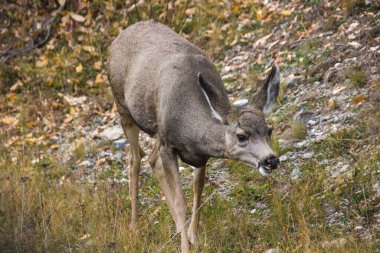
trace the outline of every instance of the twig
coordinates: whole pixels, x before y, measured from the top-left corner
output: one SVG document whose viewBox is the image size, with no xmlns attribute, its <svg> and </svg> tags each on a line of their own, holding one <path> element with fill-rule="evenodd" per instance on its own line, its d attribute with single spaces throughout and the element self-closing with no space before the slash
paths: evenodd
<svg viewBox="0 0 380 253">
<path fill-rule="evenodd" d="M 26 47 L 22 48 L 12 49 L 13 48 L 9 45 L 5 51 L 0 53 L 0 62 L 4 63 L 8 61 L 10 59 L 28 52 L 36 48 L 39 48 L 46 44 L 50 38 L 51 34 L 51 25 L 56 19 L 59 13 L 64 9 L 64 5 L 62 5 L 56 10 L 58 11 L 53 12 L 52 17 L 45 22 L 43 26 L 46 30 L 46 33 L 42 40 L 37 40 L 37 42 L 36 43 L 34 38 L 33 38 L 28 42 Z"/>
<path fill-rule="evenodd" d="M 175 236 L 182 232 L 182 231 L 185 227 L 191 220 L 192 217 L 196 215 L 206 202 L 210 200 L 213 195 L 217 192 L 217 190 L 216 188 L 212 194 L 210 194 L 210 195 L 199 207 L 185 223 L 181 228 L 181 229 L 176 232 L 159 250 L 155 253 L 160 253 L 167 245 L 167 244 L 173 240 Z"/>
</svg>

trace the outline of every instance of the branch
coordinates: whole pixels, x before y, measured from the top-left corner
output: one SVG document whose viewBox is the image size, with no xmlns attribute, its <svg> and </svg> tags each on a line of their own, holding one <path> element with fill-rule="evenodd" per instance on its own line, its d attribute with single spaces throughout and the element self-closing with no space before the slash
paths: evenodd
<svg viewBox="0 0 380 253">
<path fill-rule="evenodd" d="M 40 40 L 32 38 L 27 44 L 27 46 L 20 48 L 18 48 L 14 49 L 10 46 L 9 45 L 5 51 L 0 53 L 0 62 L 4 63 L 8 61 L 10 59 L 15 57 L 26 53 L 36 48 L 39 48 L 46 44 L 50 38 L 51 34 L 51 24 L 56 20 L 57 16 L 61 13 L 64 8 L 64 5 L 61 5 L 57 10 L 53 12 L 52 17 L 49 18 L 43 25 L 46 31 L 45 36 L 41 39 Z"/>
</svg>

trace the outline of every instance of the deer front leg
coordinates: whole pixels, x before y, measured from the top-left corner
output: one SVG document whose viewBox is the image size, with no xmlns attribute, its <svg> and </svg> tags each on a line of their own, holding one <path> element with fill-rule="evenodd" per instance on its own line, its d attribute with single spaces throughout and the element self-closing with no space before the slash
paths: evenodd
<svg viewBox="0 0 380 253">
<path fill-rule="evenodd" d="M 175 222 L 178 233 L 181 233 L 181 252 L 186 253 L 190 252 L 190 246 L 187 234 L 186 217 L 186 204 L 183 192 L 182 193 L 181 185 L 180 176 L 178 168 L 177 157 L 172 151 L 162 146 L 161 145 L 159 154 L 160 154 L 155 167 L 155 172 L 160 183 L 161 188 L 166 197 L 169 208 Z"/>
<path fill-rule="evenodd" d="M 192 214 L 191 223 L 189 227 L 188 234 L 189 239 L 192 244 L 197 245 L 198 243 L 198 228 L 200 215 L 201 197 L 205 182 L 205 174 L 206 168 L 204 165 L 203 167 L 199 168 L 194 171 L 194 178 L 193 180 L 194 196 Z"/>
</svg>

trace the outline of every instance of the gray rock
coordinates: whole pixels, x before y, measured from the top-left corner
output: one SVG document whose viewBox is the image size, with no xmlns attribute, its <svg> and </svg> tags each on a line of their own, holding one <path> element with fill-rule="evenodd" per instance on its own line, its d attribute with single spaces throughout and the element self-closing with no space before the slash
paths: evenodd
<svg viewBox="0 0 380 253">
<path fill-rule="evenodd" d="M 234 106 L 241 107 L 248 105 L 249 100 L 247 99 L 240 99 L 236 101 L 233 103 Z"/>
<path fill-rule="evenodd" d="M 121 139 L 114 141 L 114 146 L 116 150 L 119 150 L 125 148 L 128 143 L 127 139 L 123 138 L 124 139 Z"/>
<path fill-rule="evenodd" d="M 302 174 L 301 169 L 297 166 L 296 166 L 291 173 L 290 176 L 292 180 L 298 179 Z"/>
<path fill-rule="evenodd" d="M 282 251 L 278 248 L 272 248 L 267 250 L 263 253 L 279 253 Z"/>
<path fill-rule="evenodd" d="M 312 152 L 307 152 L 303 154 L 302 153 L 302 158 L 305 159 L 309 159 L 313 157 L 314 155 L 314 153 Z"/>
<path fill-rule="evenodd" d="M 303 125 L 304 126 L 306 126 L 308 121 L 312 120 L 315 116 L 315 113 L 313 111 L 309 110 L 301 109 L 300 111 L 296 113 L 294 117 L 294 121 L 295 121 Z"/>
<path fill-rule="evenodd" d="M 303 76 L 294 76 L 294 74 L 291 74 L 285 78 L 284 81 L 285 84 L 287 88 L 291 88 L 294 87 L 301 82 L 304 78 Z"/>
<path fill-rule="evenodd" d="M 100 132 L 100 137 L 107 140 L 113 141 L 119 139 L 124 133 L 122 127 L 120 125 L 116 125 L 112 127 L 110 127 L 106 129 L 101 133 Z"/>
</svg>

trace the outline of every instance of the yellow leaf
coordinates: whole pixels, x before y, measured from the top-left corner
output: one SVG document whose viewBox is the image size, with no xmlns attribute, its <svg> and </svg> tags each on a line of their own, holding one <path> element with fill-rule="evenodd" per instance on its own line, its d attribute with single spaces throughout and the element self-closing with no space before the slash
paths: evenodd
<svg viewBox="0 0 380 253">
<path fill-rule="evenodd" d="M 240 11 L 240 5 L 236 4 L 233 9 L 233 13 L 235 16 L 239 16 L 238 15 Z"/>
<path fill-rule="evenodd" d="M 100 70 L 102 66 L 102 62 L 100 61 L 98 61 L 94 63 L 94 69 L 96 70 Z"/>
<path fill-rule="evenodd" d="M 81 73 L 83 69 L 83 67 L 81 63 L 77 66 L 76 67 L 76 71 L 77 73 Z"/>
<path fill-rule="evenodd" d="M 262 10 L 257 10 L 256 13 L 256 20 L 258 21 L 262 21 L 263 15 L 263 14 Z"/>
<path fill-rule="evenodd" d="M 59 147 L 59 145 L 57 144 L 53 144 L 49 147 L 52 149 L 58 149 Z"/>
<path fill-rule="evenodd" d="M 31 128 L 35 126 L 36 124 L 37 126 L 37 122 L 27 122 L 26 125 L 27 128 Z"/>
<path fill-rule="evenodd" d="M 70 112 L 69 110 L 70 114 L 70 115 L 74 115 L 76 112 L 75 108 L 74 107 L 70 107 Z"/>
<path fill-rule="evenodd" d="M 27 138 L 26 141 L 27 141 L 31 144 L 32 144 L 36 143 L 37 139 L 33 137 L 29 137 L 31 138 Z"/>
<path fill-rule="evenodd" d="M 279 13 L 283 16 L 287 16 L 286 17 L 291 15 L 292 11 L 291 13 L 291 10 L 283 10 Z"/>
<path fill-rule="evenodd" d="M 101 74 L 97 74 L 95 82 L 97 84 L 105 83 L 103 82 L 105 81 L 102 75 Z"/>
</svg>

